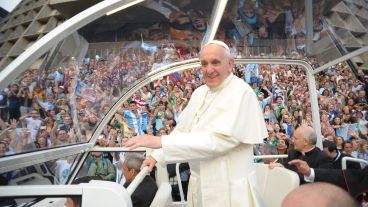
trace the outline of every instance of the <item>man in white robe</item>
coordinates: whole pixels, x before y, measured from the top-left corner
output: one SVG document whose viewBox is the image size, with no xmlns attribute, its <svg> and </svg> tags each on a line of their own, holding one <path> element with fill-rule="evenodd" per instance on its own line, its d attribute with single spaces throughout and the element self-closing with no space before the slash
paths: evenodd
<svg viewBox="0 0 368 207">
<path fill-rule="evenodd" d="M 156 137 L 149 135 L 143 135 L 130 139 L 125 146 L 130 148 L 145 147 L 158 149 L 142 164 L 151 168 L 157 163 L 162 164 L 185 162 L 189 162 L 191 171 L 188 193 L 188 206 L 204 206 L 235 207 L 242 206 L 247 207 L 260 206 L 260 199 L 256 197 L 254 188 L 255 182 L 255 167 L 253 159 L 253 144 L 261 143 L 267 135 L 267 131 L 257 98 L 251 87 L 242 80 L 232 74 L 234 62 L 228 47 L 225 43 L 214 40 L 205 45 L 202 49 L 200 55 L 202 70 L 206 84 L 195 90 L 187 106 L 181 114 L 177 126 L 170 135 Z"/>
</svg>

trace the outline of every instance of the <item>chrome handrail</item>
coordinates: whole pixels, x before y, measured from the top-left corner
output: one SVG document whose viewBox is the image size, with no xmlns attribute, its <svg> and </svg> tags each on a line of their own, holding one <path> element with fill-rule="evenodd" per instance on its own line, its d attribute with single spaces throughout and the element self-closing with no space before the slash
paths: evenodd
<svg viewBox="0 0 368 207">
<path fill-rule="evenodd" d="M 362 164 L 368 165 L 368 161 L 361 159 L 350 157 L 343 157 L 342 160 L 342 168 L 343 170 L 347 169 L 347 161 L 355 162 L 360 163 L 364 163 Z"/>
<path fill-rule="evenodd" d="M 181 163 L 176 163 L 176 175 L 179 189 L 181 202 L 185 202 L 184 196 L 183 189 L 181 181 L 181 178 L 179 168 Z"/>
<path fill-rule="evenodd" d="M 132 195 L 134 191 L 135 191 L 138 186 L 143 180 L 150 171 L 149 166 L 148 168 L 147 166 L 142 169 L 141 170 L 130 184 L 127 189 L 127 190 L 130 196 L 131 195 Z"/>
<path fill-rule="evenodd" d="M 275 158 L 286 158 L 289 156 L 286 154 L 284 155 L 258 155 L 254 156 L 254 159 L 260 159 Z"/>
</svg>

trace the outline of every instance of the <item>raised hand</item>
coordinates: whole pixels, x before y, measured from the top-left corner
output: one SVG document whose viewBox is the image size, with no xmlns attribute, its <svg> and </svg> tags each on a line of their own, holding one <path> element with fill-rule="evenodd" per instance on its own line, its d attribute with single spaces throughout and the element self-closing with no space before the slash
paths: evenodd
<svg viewBox="0 0 368 207">
<path fill-rule="evenodd" d="M 353 137 L 357 137 L 357 134 L 355 130 L 351 128 L 348 130 L 349 135 Z"/>
<path fill-rule="evenodd" d="M 10 122 L 10 128 L 14 130 L 15 128 L 16 130 L 17 126 L 18 123 L 16 119 L 11 119 Z"/>
<path fill-rule="evenodd" d="M 308 124 L 306 120 L 304 119 L 303 118 L 301 125 L 302 126 L 308 126 Z"/>
<path fill-rule="evenodd" d="M 268 131 L 273 132 L 274 130 L 274 125 L 271 123 L 270 123 L 266 125 Z"/>
</svg>

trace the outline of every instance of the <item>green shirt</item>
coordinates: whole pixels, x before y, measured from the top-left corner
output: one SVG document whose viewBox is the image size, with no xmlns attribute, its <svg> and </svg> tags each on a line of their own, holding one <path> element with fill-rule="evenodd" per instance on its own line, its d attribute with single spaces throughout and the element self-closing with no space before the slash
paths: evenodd
<svg viewBox="0 0 368 207">
<path fill-rule="evenodd" d="M 114 181 L 115 179 L 115 169 L 112 163 L 108 159 L 104 158 L 92 159 L 88 159 L 89 167 L 87 176 L 100 176 L 105 180 Z"/>
</svg>

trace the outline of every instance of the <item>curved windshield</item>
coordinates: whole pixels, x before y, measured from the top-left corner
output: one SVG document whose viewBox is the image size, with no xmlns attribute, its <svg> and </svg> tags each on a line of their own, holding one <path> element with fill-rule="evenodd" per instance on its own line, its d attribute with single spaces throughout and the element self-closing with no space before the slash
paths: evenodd
<svg viewBox="0 0 368 207">
<path fill-rule="evenodd" d="M 4 156 L 64 145 L 87 142 L 104 116 L 118 99 L 130 88 L 144 78 L 149 73 L 169 64 L 197 57 L 199 48 L 208 28 L 209 21 L 213 5 L 212 1 L 190 2 L 173 1 L 175 2 L 145 1 L 126 9 L 105 15 L 86 25 L 57 44 L 54 48 L 43 55 L 36 61 L 12 83 L 2 90 L 3 103 L 8 103 L 7 110 L 2 113 L 3 139 L 7 144 Z"/>
</svg>

